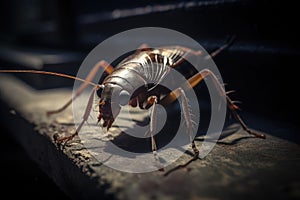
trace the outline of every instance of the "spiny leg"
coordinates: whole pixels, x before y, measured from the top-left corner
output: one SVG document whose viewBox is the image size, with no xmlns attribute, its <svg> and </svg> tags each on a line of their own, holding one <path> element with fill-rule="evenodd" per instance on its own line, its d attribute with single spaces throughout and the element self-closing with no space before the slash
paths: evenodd
<svg viewBox="0 0 300 200">
<path fill-rule="evenodd" d="M 195 160 L 197 160 L 199 155 L 199 151 L 194 141 L 193 130 L 193 125 L 192 114 L 191 114 L 188 102 L 188 99 L 183 89 L 182 88 L 178 88 L 173 91 L 173 92 L 177 94 L 181 98 L 182 102 L 181 104 L 182 108 L 183 117 L 184 117 L 186 123 L 189 136 L 192 149 L 193 149 L 194 155 L 192 158 L 185 163 L 177 166 L 167 171 L 164 175 L 165 176 L 166 176 L 172 172 L 180 168 L 184 168 L 185 167 Z"/>
<path fill-rule="evenodd" d="M 77 136 L 82 127 L 86 121 L 87 121 L 91 111 L 93 104 L 95 92 L 99 89 L 99 87 L 95 87 L 92 91 L 89 98 L 88 103 L 85 110 L 82 121 L 81 122 L 74 133 L 68 136 L 59 138 L 55 138 L 56 142 L 60 144 L 64 142 L 65 143 L 71 140 L 76 136 Z"/>
<path fill-rule="evenodd" d="M 265 138 L 267 137 L 263 134 L 259 134 L 254 132 L 250 130 L 242 119 L 236 111 L 239 107 L 234 104 L 234 103 L 226 93 L 218 79 L 215 75 L 214 73 L 207 69 L 205 69 L 201 71 L 193 77 L 191 78 L 192 86 L 193 87 L 206 77 L 208 76 L 211 77 L 214 83 L 220 94 L 221 95 L 226 97 L 227 105 L 229 109 L 235 118 L 240 124 L 244 130 L 248 132 L 250 134 L 258 138 L 266 139 Z M 190 78 L 189 81 L 190 83 Z"/>
<path fill-rule="evenodd" d="M 163 167 L 160 162 L 157 153 L 157 147 L 154 136 L 156 129 L 157 110 L 157 101 L 158 101 L 156 96 L 150 96 L 147 101 L 149 102 L 147 103 L 153 106 L 151 106 L 150 121 L 150 125 L 149 129 L 151 138 L 151 143 L 153 155 L 156 163 L 159 168 L 160 171 L 163 171 Z"/>
<path fill-rule="evenodd" d="M 185 121 L 187 126 L 191 144 L 192 148 L 194 152 L 194 156 L 197 158 L 199 154 L 199 151 L 196 146 L 194 141 L 193 134 L 193 121 L 191 115 L 190 108 L 189 110 L 188 100 L 183 88 L 179 87 L 180 88 L 175 89 L 164 98 L 159 103 L 165 106 L 171 103 L 177 99 L 179 97 L 181 98 L 182 102 L 182 110 Z"/>
<path fill-rule="evenodd" d="M 73 101 L 86 89 L 89 84 L 89 82 L 91 82 L 97 73 L 100 68 L 102 68 L 109 74 L 111 74 L 114 70 L 114 69 L 110 64 L 103 60 L 102 60 L 98 62 L 89 73 L 85 80 L 85 81 L 76 91 L 74 96 L 66 103 L 60 108 L 56 110 L 48 111 L 47 114 L 48 116 L 54 114 L 61 112 L 67 108 L 72 102 Z"/>
<path fill-rule="evenodd" d="M 191 145 L 194 152 L 194 158 L 192 159 L 197 159 L 199 154 L 199 151 L 196 146 L 194 141 L 193 132 L 193 123 L 194 123 L 192 119 L 192 114 L 191 114 L 189 106 L 187 97 L 183 89 L 181 88 L 179 88 L 177 89 L 180 94 L 180 97 L 182 101 L 182 110 L 185 121 L 188 129 L 188 133 L 190 138 Z"/>
<path fill-rule="evenodd" d="M 259 134 L 254 132 L 250 130 L 242 119 L 236 111 L 238 108 L 230 98 L 229 98 L 215 74 L 208 69 L 204 69 L 199 72 L 190 78 L 189 77 L 188 81 L 183 84 L 182 88 L 189 89 L 189 85 L 193 87 L 194 87 L 198 84 L 206 77 L 211 77 L 213 81 L 215 86 L 219 92 L 221 96 L 225 96 L 229 110 L 230 110 L 235 118 L 240 124 L 244 130 L 248 132 L 250 134 L 255 136 L 256 137 L 265 139 L 267 137 L 263 134 Z M 162 99 L 160 103 L 164 105 L 167 105 L 173 102 L 177 99 L 177 97 L 181 95 L 180 91 L 176 90 L 174 90 L 167 96 L 163 99 Z"/>
</svg>

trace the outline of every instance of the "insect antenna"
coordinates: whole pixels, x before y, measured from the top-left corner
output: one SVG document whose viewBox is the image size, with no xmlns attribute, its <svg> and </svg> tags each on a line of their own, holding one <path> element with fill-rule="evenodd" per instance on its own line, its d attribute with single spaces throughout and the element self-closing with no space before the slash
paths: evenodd
<svg viewBox="0 0 300 200">
<path fill-rule="evenodd" d="M 210 55 L 206 56 L 205 59 L 209 59 L 210 57 L 213 58 L 220 54 L 222 52 L 230 47 L 234 42 L 236 38 L 236 36 L 234 35 L 230 37 L 229 38 L 225 43 L 225 44 L 220 47 L 216 50 L 210 53 Z"/>
<path fill-rule="evenodd" d="M 46 112 L 47 116 L 58 113 L 66 109 L 83 91 L 86 87 L 88 85 L 93 85 L 96 90 L 104 87 L 104 85 L 100 85 L 92 82 L 87 79 L 89 78 L 85 79 L 87 80 L 70 75 L 54 72 L 45 71 L 37 70 L 0 70 L 0 73 L 26 73 L 37 74 L 50 75 L 62 77 L 71 79 L 79 81 L 83 83 L 77 90 L 74 96 L 65 104 L 60 108 L 56 110 L 48 111 Z"/>
<path fill-rule="evenodd" d="M 0 70 L 0 73 L 26 73 L 39 74 L 50 75 L 62 77 L 71 79 L 79 81 L 96 87 L 99 87 L 99 85 L 95 83 L 85 80 L 81 78 L 80 78 L 70 75 L 54 72 L 45 71 L 37 70 Z"/>
</svg>

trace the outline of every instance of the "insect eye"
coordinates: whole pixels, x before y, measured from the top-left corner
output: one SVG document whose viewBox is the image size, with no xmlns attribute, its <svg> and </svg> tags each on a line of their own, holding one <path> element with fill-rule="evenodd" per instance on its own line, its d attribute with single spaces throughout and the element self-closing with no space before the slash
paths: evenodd
<svg viewBox="0 0 300 200">
<path fill-rule="evenodd" d="M 130 99 L 130 95 L 128 91 L 124 90 L 122 90 L 119 95 L 119 103 L 122 107 L 123 106 L 127 105 Z"/>
</svg>

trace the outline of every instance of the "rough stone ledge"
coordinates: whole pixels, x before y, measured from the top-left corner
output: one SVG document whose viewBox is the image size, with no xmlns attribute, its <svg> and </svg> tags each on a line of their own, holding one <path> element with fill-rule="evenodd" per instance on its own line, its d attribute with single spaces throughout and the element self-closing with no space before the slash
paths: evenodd
<svg viewBox="0 0 300 200">
<path fill-rule="evenodd" d="M 235 198 L 242 199 L 263 199 L 267 198 L 278 199 L 295 199 L 300 197 L 300 184 L 299 167 L 300 153 L 298 144 L 278 138 L 266 133 L 268 139 L 264 140 L 249 137 L 244 131 L 237 129 L 236 133 L 220 140 L 211 153 L 202 160 L 198 160 L 192 163 L 188 167 L 175 171 L 165 178 L 162 172 L 156 172 L 141 174 L 135 174 L 120 172 L 110 168 L 97 161 L 81 143 L 73 143 L 62 148 L 53 141 L 53 134 L 63 135 L 72 133 L 74 128 L 72 124 L 72 113 L 70 109 L 58 115 L 49 118 L 45 117 L 45 111 L 59 106 L 69 98 L 71 94 L 69 90 L 58 90 L 36 91 L 14 78 L 0 75 L 1 113 L 2 123 L 7 126 L 34 161 L 43 169 L 64 192 L 74 199 L 98 199 L 102 198 L 109 199 L 231 199 Z M 187 153 L 170 166 L 166 170 L 185 162 L 191 156 Z M 280 134 L 290 134 L 288 129 L 278 127 L 278 125 L 274 125 L 277 133 L 282 130 Z M 198 140 L 198 145 L 202 142 Z"/>
</svg>

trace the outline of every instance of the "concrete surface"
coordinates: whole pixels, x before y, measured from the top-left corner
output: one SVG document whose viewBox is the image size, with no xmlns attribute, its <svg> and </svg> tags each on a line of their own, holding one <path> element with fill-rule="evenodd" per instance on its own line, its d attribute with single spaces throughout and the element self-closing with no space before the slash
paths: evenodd
<svg viewBox="0 0 300 200">
<path fill-rule="evenodd" d="M 74 129 L 71 108 L 60 114 L 47 118 L 44 111 L 57 108 L 69 99 L 72 91 L 62 89 L 37 91 L 14 78 L 0 75 L 0 91 L 2 104 L 1 109 L 1 122 L 9 129 L 31 157 L 67 195 L 74 199 L 194 199 L 264 199 L 268 198 L 275 199 L 300 199 L 300 153 L 299 144 L 275 136 L 299 134 L 290 132 L 295 130 L 275 124 L 269 123 L 268 127 L 274 126 L 275 135 L 271 131 L 266 133 L 268 139 L 264 140 L 250 137 L 235 125 L 230 128 L 236 129 L 236 133 L 220 140 L 211 153 L 202 160 L 195 161 L 186 167 L 178 170 L 165 177 L 163 172 L 158 171 L 144 174 L 135 174 L 120 172 L 105 166 L 94 158 L 82 143 L 74 143 L 61 147 L 53 141 L 53 135 L 69 135 Z M 170 169 L 188 160 L 191 156 L 189 151 L 165 170 Z M 197 139 L 197 144 L 201 144 L 201 139 Z M 261 120 L 257 117 L 252 123 Z"/>
</svg>

